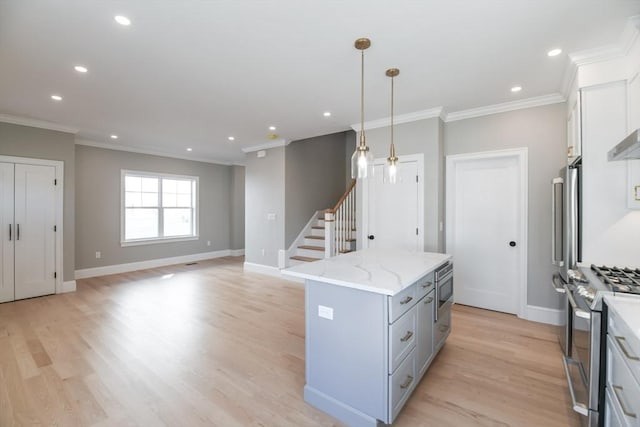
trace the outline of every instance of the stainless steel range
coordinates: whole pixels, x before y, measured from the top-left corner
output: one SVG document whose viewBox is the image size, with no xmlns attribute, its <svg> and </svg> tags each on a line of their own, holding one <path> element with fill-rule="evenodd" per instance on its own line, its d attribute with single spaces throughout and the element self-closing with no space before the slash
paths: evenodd
<svg viewBox="0 0 640 427">
<path fill-rule="evenodd" d="M 572 272 L 572 279 L 565 286 L 568 303 L 567 335 L 570 344 L 564 357 L 564 363 L 574 410 L 584 416 L 583 425 L 591 427 L 604 425 L 604 413 L 605 361 L 606 323 L 606 307 L 602 301 L 602 295 L 609 293 L 625 293 L 640 294 L 640 270 L 633 269 L 591 265 L 591 268 L 581 268 Z"/>
</svg>

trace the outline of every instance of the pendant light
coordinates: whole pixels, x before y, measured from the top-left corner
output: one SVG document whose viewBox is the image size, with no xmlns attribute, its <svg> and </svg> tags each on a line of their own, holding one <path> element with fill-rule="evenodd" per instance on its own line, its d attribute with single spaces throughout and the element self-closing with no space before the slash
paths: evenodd
<svg viewBox="0 0 640 427">
<path fill-rule="evenodd" d="M 352 179 L 362 179 L 374 174 L 373 173 L 373 164 L 374 160 L 369 148 L 366 144 L 364 128 L 364 50 L 370 47 L 371 41 L 367 38 L 360 38 L 355 41 L 355 48 L 361 51 L 361 128 L 359 142 L 351 158 L 351 173 Z"/>
<path fill-rule="evenodd" d="M 398 158 L 396 155 L 394 141 L 394 78 L 400 73 L 399 69 L 395 68 L 390 69 L 386 70 L 386 76 L 391 77 L 391 134 L 390 153 L 387 159 L 387 174 L 388 182 L 393 184 L 396 183 L 397 175 L 397 166 Z"/>
</svg>

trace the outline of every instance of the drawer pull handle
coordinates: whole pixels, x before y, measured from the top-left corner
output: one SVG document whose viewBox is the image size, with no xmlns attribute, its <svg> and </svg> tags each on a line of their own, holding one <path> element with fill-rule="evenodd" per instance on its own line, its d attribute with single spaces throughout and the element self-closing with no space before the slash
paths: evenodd
<svg viewBox="0 0 640 427">
<path fill-rule="evenodd" d="M 401 342 L 405 342 L 409 340 L 413 335 L 413 332 L 409 331 L 407 331 L 405 335 L 405 336 L 400 339 Z"/>
<path fill-rule="evenodd" d="M 426 298 L 424 303 L 426 304 L 430 304 L 433 300 L 433 297 L 429 297 L 427 298 Z"/>
<path fill-rule="evenodd" d="M 636 414 L 632 412 L 628 411 L 628 410 L 625 406 L 623 399 L 622 400 L 623 387 L 615 385 L 613 385 L 613 390 L 617 400 L 625 416 L 633 418 L 636 418 Z"/>
<path fill-rule="evenodd" d="M 407 380 L 402 384 L 400 386 L 401 389 L 405 389 L 409 387 L 409 386 L 413 381 L 414 378 L 412 376 L 408 375 L 407 376 Z"/>
<path fill-rule="evenodd" d="M 431 286 L 434 284 L 431 282 L 426 282 L 420 286 L 422 286 L 422 288 L 426 288 Z"/>
<path fill-rule="evenodd" d="M 406 304 L 413 300 L 413 297 L 409 296 L 405 297 L 402 301 L 401 299 L 400 303 L 402 305 Z"/>
<path fill-rule="evenodd" d="M 640 357 L 635 356 L 630 353 L 627 349 L 623 343 L 623 342 L 627 342 L 626 341 L 625 337 L 619 336 L 615 336 L 615 338 L 619 347 L 624 354 L 626 358 L 627 358 L 634 361 L 640 361 Z"/>
</svg>

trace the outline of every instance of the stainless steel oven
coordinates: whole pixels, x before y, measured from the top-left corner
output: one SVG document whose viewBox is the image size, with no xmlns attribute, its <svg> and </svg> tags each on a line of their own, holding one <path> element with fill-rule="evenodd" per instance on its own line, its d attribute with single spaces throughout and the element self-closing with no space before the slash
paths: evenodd
<svg viewBox="0 0 640 427">
<path fill-rule="evenodd" d="M 603 356 L 604 346 L 601 345 L 606 334 L 606 327 L 602 320 L 603 318 L 601 297 L 597 295 L 597 291 L 588 284 L 577 284 L 566 285 L 566 294 L 569 304 L 570 341 L 568 350 L 569 356 L 564 355 L 564 365 L 571 397 L 573 410 L 582 415 L 581 421 L 583 426 L 595 427 L 602 425 L 603 413 L 604 383 Z"/>
<path fill-rule="evenodd" d="M 439 349 L 444 343 L 451 330 L 451 307 L 453 303 L 453 263 L 448 262 L 437 269 L 434 273 L 434 281 L 437 305 L 434 314 L 434 320 L 435 324 L 434 333 L 434 340 L 435 348 Z"/>
</svg>

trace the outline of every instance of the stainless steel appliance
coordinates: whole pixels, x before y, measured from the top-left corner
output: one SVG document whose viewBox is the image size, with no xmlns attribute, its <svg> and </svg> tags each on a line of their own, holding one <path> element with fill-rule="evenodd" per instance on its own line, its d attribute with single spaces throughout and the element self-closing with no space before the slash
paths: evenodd
<svg viewBox="0 0 640 427">
<path fill-rule="evenodd" d="M 439 349 L 444 343 L 451 330 L 451 307 L 453 303 L 453 263 L 448 262 L 437 269 L 434 273 L 435 294 L 437 303 L 434 315 L 435 328 L 434 329 L 434 340 L 435 348 Z"/>
<path fill-rule="evenodd" d="M 640 269 L 621 268 L 591 265 L 591 268 L 582 268 L 583 281 L 571 280 L 565 287 L 567 297 L 570 304 L 571 322 L 571 343 L 569 347 L 570 357 L 564 355 L 564 363 L 574 410 L 584 416 L 582 424 L 591 427 L 604 425 L 604 415 L 606 351 L 605 346 L 607 329 L 606 320 L 607 316 L 606 307 L 602 301 L 602 296 L 607 293 L 625 293 L 640 294 Z"/>
<path fill-rule="evenodd" d="M 561 296 L 561 306 L 565 311 L 566 324 L 558 329 L 558 337 L 564 356 L 571 356 L 570 347 L 572 324 L 571 306 L 566 295 L 566 285 L 573 279 L 581 280 L 581 275 L 576 264 L 581 261 L 581 186 L 582 164 L 581 158 L 577 157 L 573 162 L 560 171 L 560 176 L 552 181 L 552 264 L 558 267 L 557 272 L 553 274 L 551 282 L 553 287 Z"/>
</svg>

